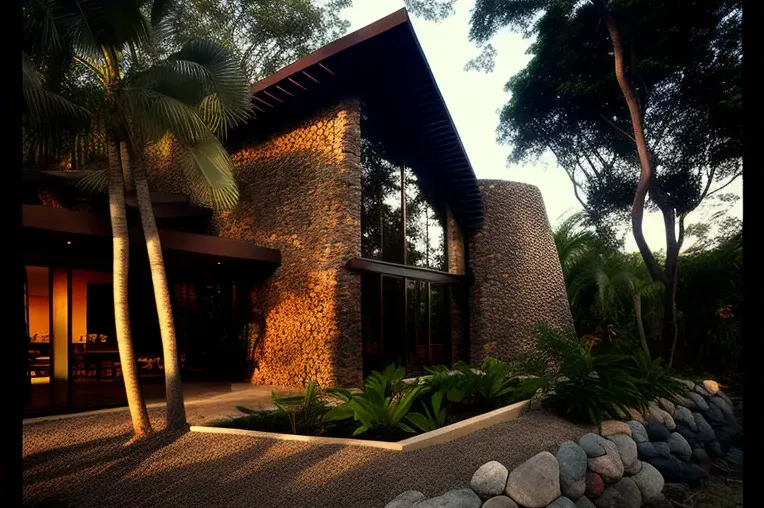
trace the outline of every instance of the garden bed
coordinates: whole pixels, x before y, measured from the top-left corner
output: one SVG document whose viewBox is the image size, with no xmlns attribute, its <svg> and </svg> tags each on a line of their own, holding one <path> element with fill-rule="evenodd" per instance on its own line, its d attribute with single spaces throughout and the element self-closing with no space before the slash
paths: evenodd
<svg viewBox="0 0 764 508">
<path fill-rule="evenodd" d="M 316 444 L 328 444 L 370 447 L 402 452 L 412 451 L 451 441 L 490 426 L 516 419 L 526 412 L 530 406 L 530 400 L 523 400 L 502 408 L 460 420 L 446 426 L 397 441 L 383 441 L 361 436 L 354 438 L 303 435 L 286 433 L 251 430 L 226 426 L 221 422 L 216 426 L 193 426 L 189 429 L 194 432 L 239 435 L 280 440 L 310 442 Z"/>
</svg>

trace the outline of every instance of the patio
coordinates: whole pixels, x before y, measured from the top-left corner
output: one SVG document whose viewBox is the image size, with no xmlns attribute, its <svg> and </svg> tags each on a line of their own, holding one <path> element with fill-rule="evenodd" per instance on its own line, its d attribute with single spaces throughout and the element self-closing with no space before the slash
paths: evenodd
<svg viewBox="0 0 764 508">
<path fill-rule="evenodd" d="M 518 419 L 482 430 L 447 444 L 404 454 L 364 448 L 259 439 L 240 436 L 191 433 L 159 434 L 129 447 L 123 446 L 131 438 L 131 425 L 126 411 L 111 410 L 101 413 L 27 424 L 24 428 L 24 495 L 27 503 L 48 499 L 64 499 L 78 507 L 103 506 L 125 507 L 148 506 L 207 507 L 213 506 L 304 507 L 380 507 L 403 490 L 418 489 L 430 496 L 463 485 L 477 467 L 496 458 L 510 468 L 520 464 L 529 456 L 542 450 L 554 451 L 561 441 L 576 438 L 588 430 L 543 411 L 534 411 Z M 210 396 L 187 404 L 190 423 L 199 423 L 232 409 L 234 405 L 261 400 L 264 390 L 244 390 L 244 398 L 235 392 Z M 149 411 L 155 430 L 163 427 L 164 408 L 153 404 Z"/>
</svg>

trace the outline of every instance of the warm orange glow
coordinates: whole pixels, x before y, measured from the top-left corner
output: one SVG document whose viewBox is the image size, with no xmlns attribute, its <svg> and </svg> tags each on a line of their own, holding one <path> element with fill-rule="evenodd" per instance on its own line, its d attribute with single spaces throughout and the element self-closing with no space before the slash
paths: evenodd
<svg viewBox="0 0 764 508">
<path fill-rule="evenodd" d="M 67 245 L 71 245 L 73 243 L 71 241 L 67 241 L 66 243 Z"/>
</svg>

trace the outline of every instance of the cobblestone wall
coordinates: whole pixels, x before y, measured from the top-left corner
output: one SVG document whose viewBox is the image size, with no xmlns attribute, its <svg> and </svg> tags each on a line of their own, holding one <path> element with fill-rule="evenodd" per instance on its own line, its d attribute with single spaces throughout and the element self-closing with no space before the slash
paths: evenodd
<svg viewBox="0 0 764 508">
<path fill-rule="evenodd" d="M 360 276 L 344 268 L 348 259 L 360 256 L 360 236 L 361 178 L 359 105 L 357 100 L 346 100 L 321 111 L 292 127 L 265 140 L 255 142 L 231 154 L 240 191 L 240 202 L 234 210 L 214 212 L 208 234 L 252 242 L 261 246 L 280 249 L 283 263 L 265 282 L 250 292 L 251 324 L 249 328 L 250 348 L 254 362 L 253 383 L 295 385 L 316 381 L 323 385 L 361 385 L 362 375 Z M 167 173 L 175 169 L 165 162 L 172 152 L 172 146 L 156 146 L 154 155 L 161 159 L 153 164 L 155 171 Z M 164 191 L 185 193 L 181 179 L 164 178 Z"/>
<path fill-rule="evenodd" d="M 472 363 L 478 363 L 487 355 L 507 360 L 531 349 L 535 341 L 532 329 L 537 322 L 546 321 L 554 326 L 565 328 L 573 326 L 562 273 L 554 241 L 541 194 L 536 186 L 499 180 L 479 180 L 486 216 L 482 230 L 471 237 L 469 248 L 469 264 L 475 278 L 470 293 L 470 354 Z"/>
</svg>

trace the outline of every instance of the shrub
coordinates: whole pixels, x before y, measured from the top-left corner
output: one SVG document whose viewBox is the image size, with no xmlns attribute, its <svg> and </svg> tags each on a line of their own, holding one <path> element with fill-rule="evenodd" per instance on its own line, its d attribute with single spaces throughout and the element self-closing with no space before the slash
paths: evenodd
<svg viewBox="0 0 764 508">
<path fill-rule="evenodd" d="M 274 390 L 271 395 L 271 399 L 277 408 L 277 412 L 282 414 L 288 419 L 293 433 L 304 433 L 318 435 L 322 433 L 323 429 L 323 423 L 322 419 L 328 409 L 324 401 L 320 399 L 321 391 L 319 385 L 313 382 L 309 382 L 306 386 L 303 394 L 292 396 L 279 396 Z"/>
</svg>

